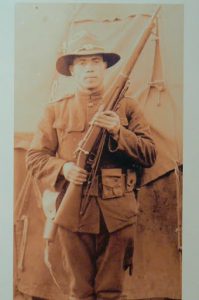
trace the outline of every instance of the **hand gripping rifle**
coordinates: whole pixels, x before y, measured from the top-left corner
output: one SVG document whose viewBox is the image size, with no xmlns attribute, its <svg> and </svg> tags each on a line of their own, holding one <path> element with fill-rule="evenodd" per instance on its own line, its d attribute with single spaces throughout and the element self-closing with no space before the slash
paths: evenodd
<svg viewBox="0 0 199 300">
<path fill-rule="evenodd" d="M 89 163 L 91 166 L 91 171 L 88 180 L 85 196 L 82 200 L 82 185 L 77 185 L 73 183 L 69 183 L 69 184 L 58 209 L 55 217 L 48 231 L 44 234 L 44 238 L 51 242 L 54 238 L 56 233 L 57 226 L 62 226 L 68 228 L 68 227 L 75 230 L 78 228 L 78 224 L 79 216 L 85 212 L 89 199 L 89 191 L 93 183 L 93 179 L 96 172 L 100 157 L 103 149 L 106 133 L 105 129 L 92 125 L 91 124 L 84 138 L 80 143 L 77 150 L 77 166 L 85 169 Z M 128 78 L 136 62 L 150 35 L 155 24 L 155 20 L 160 8 L 159 6 L 154 14 L 150 18 L 139 36 L 133 45 L 131 54 L 128 60 L 108 91 L 104 94 L 104 104 L 102 110 L 116 110 L 120 101 L 124 96 L 129 86 L 129 82 Z M 93 153 L 93 149 L 96 144 L 98 145 L 97 154 Z"/>
</svg>

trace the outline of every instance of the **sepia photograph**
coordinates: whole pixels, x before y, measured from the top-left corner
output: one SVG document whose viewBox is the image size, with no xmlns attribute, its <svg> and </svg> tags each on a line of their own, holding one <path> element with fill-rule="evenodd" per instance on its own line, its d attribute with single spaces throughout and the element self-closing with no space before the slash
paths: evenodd
<svg viewBox="0 0 199 300">
<path fill-rule="evenodd" d="M 13 236 L 14 273 L 13 278 L 13 300 L 182 300 L 182 240 L 183 156 L 184 22 L 184 4 L 94 3 L 19 3 L 15 3 L 14 96 L 14 163 Z"/>
</svg>

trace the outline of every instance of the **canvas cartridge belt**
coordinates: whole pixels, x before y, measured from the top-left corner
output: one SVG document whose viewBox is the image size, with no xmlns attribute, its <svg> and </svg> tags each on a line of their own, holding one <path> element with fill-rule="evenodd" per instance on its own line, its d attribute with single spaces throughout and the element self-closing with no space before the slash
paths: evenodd
<svg viewBox="0 0 199 300">
<path fill-rule="evenodd" d="M 131 192 L 135 189 L 136 183 L 136 173 L 135 171 L 131 169 L 123 170 L 120 168 L 113 168 L 109 169 L 101 169 L 101 173 L 100 175 L 96 175 L 94 179 L 91 187 L 88 191 L 86 185 L 83 186 L 83 195 L 84 197 L 89 192 L 89 196 L 101 197 L 103 199 L 110 199 L 118 197 L 122 197 L 125 193 Z"/>
</svg>

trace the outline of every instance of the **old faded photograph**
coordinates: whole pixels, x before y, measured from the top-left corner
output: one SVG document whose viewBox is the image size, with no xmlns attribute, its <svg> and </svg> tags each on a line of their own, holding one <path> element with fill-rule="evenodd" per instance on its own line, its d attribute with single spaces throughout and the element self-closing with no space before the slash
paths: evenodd
<svg viewBox="0 0 199 300">
<path fill-rule="evenodd" d="M 15 7 L 15 113 L 14 176 L 14 300 L 161 300 L 182 299 L 182 173 L 183 169 L 182 146 L 183 66 L 183 5 L 175 4 L 80 3 L 17 3 Z"/>
</svg>

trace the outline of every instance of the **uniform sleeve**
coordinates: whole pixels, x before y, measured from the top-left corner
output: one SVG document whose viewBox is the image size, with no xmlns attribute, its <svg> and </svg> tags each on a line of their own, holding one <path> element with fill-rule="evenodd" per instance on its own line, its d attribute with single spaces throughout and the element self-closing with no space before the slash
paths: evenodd
<svg viewBox="0 0 199 300">
<path fill-rule="evenodd" d="M 119 134 L 116 140 L 112 138 L 110 139 L 109 148 L 110 151 L 113 152 L 120 150 L 121 151 L 125 151 L 129 156 L 133 158 L 134 161 L 140 164 L 144 167 L 151 167 L 155 163 L 156 157 L 156 148 L 153 140 L 151 134 L 149 126 L 138 104 L 133 100 L 129 100 L 126 105 L 126 115 L 128 119 L 128 127 L 123 126 L 121 125 L 120 129 Z"/>
<path fill-rule="evenodd" d="M 56 130 L 53 126 L 54 120 L 54 109 L 51 103 L 46 109 L 43 116 L 42 120 L 39 124 L 38 129 L 34 137 L 26 156 L 26 164 L 27 168 L 32 174 L 40 183 L 43 188 L 46 189 L 56 190 L 59 184 L 63 184 L 64 177 L 59 174 L 65 162 L 64 160 L 57 157 L 56 155 L 58 144 L 58 140 Z"/>
</svg>

